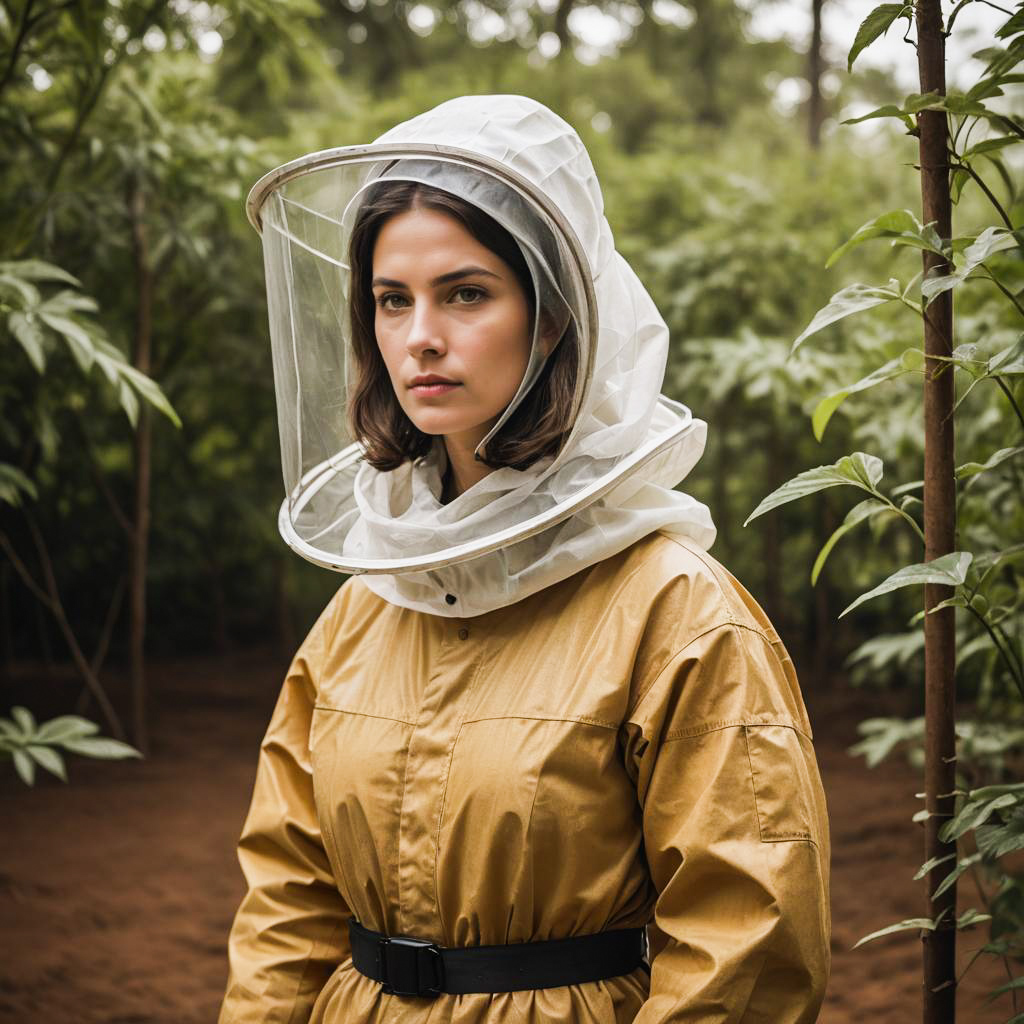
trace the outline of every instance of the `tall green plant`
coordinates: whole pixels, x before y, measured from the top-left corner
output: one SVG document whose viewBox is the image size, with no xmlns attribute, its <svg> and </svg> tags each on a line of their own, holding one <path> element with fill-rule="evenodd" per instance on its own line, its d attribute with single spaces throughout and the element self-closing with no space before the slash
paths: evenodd
<svg viewBox="0 0 1024 1024">
<path fill-rule="evenodd" d="M 890 211 L 868 221 L 828 259 L 830 264 L 864 242 L 886 240 L 898 251 L 920 251 L 924 269 L 908 278 L 894 276 L 884 283 L 853 283 L 837 292 L 793 343 L 792 351 L 833 324 L 880 307 L 898 307 L 924 324 L 925 346 L 910 346 L 819 400 L 811 419 L 818 440 L 851 396 L 869 400 L 908 376 L 926 378 L 926 430 L 951 448 L 953 419 L 969 459 L 949 469 L 926 458 L 926 479 L 883 484 L 884 464 L 880 456 L 860 451 L 802 473 L 765 497 L 746 522 L 786 503 L 826 489 L 853 487 L 862 497 L 820 551 L 811 574 L 814 582 L 838 541 L 882 517 L 901 523 L 925 558 L 901 566 L 849 604 L 842 615 L 909 587 L 946 588 L 938 601 L 934 591 L 910 624 L 913 630 L 956 615 L 960 684 L 975 701 L 976 716 L 959 722 L 954 751 L 950 717 L 948 747 L 933 746 L 928 754 L 927 806 L 915 819 L 928 823 L 936 842 L 917 878 L 928 878 L 930 915 L 889 925 L 860 941 L 910 929 L 926 937 L 926 1021 L 953 1020 L 955 985 L 952 938 L 957 930 L 989 921 L 990 939 L 978 954 L 1004 957 L 1011 981 L 994 992 L 1013 996 L 1013 1022 L 1024 1022 L 1015 1000 L 1024 978 L 1013 974 L 1024 955 L 1024 884 L 1006 868 L 1003 857 L 1024 847 L 1024 784 L 1013 780 L 1013 766 L 1024 739 L 1024 559 L 1022 497 L 1024 334 L 1020 334 L 1024 245 L 1020 201 L 1007 161 L 1024 138 L 1024 120 L 1005 102 L 1024 78 L 1018 71 L 1024 55 L 1024 11 L 1017 11 L 997 31 L 997 44 L 977 54 L 986 63 L 980 79 L 964 92 L 947 94 L 941 84 L 848 122 L 892 118 L 922 140 L 925 209 L 929 211 L 929 186 L 945 192 L 974 225 L 957 235 L 939 214 L 923 223 L 909 210 Z M 935 718 L 905 721 L 873 719 L 862 724 L 863 741 L 854 749 L 874 764 L 899 746 L 919 753 L 951 711 L 952 691 L 946 690 Z M 849 62 L 900 19 L 914 17 L 910 5 L 884 3 L 866 18 L 850 52 Z M 984 905 L 956 916 L 955 885 L 966 871 L 974 872 Z M 940 656 L 933 652 L 930 673 L 952 675 L 953 631 L 948 632 Z M 957 528 L 955 545 L 935 541 L 936 521 L 947 512 Z M 929 83 L 924 51 L 929 26 L 920 4 L 917 23 L 923 82 Z M 938 117 L 942 148 L 937 158 L 927 153 L 928 134 Z M 962 308 L 954 347 L 949 304 L 954 292 Z M 929 393 L 949 387 L 949 411 L 929 404 Z M 966 0 L 934 32 L 949 35 Z M 907 646 L 889 642 L 887 656 L 902 657 Z"/>
</svg>

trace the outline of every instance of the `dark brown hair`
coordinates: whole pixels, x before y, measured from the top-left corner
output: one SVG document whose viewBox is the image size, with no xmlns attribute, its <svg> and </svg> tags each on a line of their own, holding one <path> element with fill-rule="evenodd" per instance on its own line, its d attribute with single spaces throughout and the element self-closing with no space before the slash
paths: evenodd
<svg viewBox="0 0 1024 1024">
<path fill-rule="evenodd" d="M 391 470 L 430 451 L 434 437 L 419 430 L 400 407 L 374 334 L 375 302 L 371 287 L 373 251 L 380 231 L 387 220 L 401 213 L 425 207 L 455 218 L 472 237 L 506 263 L 516 274 L 530 307 L 531 330 L 536 313 L 533 280 L 519 245 L 505 229 L 482 210 L 448 192 L 416 182 L 388 181 L 375 184 L 361 205 L 349 244 L 350 281 L 349 316 L 356 374 L 347 410 L 350 433 L 364 445 L 366 461 L 378 470 Z M 569 433 L 578 360 L 574 328 L 571 324 L 526 396 L 486 448 L 482 461 L 491 468 L 511 467 L 522 471 L 544 456 L 556 454 Z"/>
</svg>

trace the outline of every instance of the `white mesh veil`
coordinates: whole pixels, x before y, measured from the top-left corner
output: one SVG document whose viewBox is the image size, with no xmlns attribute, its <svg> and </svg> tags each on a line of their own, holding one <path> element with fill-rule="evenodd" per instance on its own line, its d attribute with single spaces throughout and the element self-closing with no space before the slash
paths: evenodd
<svg viewBox="0 0 1024 1024">
<path fill-rule="evenodd" d="M 668 348 L 668 330 L 642 284 L 615 250 L 590 158 L 574 130 L 550 110 L 522 96 L 479 96 L 454 99 L 392 129 L 371 145 L 324 151 L 291 162 L 262 178 L 249 196 L 249 217 L 262 229 L 286 497 L 278 520 L 283 537 L 304 558 L 340 571 L 365 574 L 365 584 L 390 602 L 430 613 L 462 617 L 501 608 L 623 549 L 656 529 L 684 533 L 706 548 L 716 534 L 707 508 L 675 488 L 703 452 L 706 426 L 685 407 L 660 395 Z M 523 252 L 533 283 L 535 308 L 556 326 L 557 343 L 577 345 L 579 363 L 572 430 L 561 450 L 523 470 L 497 468 L 446 506 L 440 503 L 444 450 L 438 438 L 427 455 L 385 473 L 371 468 L 347 432 L 345 412 L 351 373 L 348 243 L 363 201 L 391 181 L 417 181 L 454 194 L 485 211 L 512 235 Z M 536 381 L 555 346 L 542 341 L 538 314 L 528 368 L 514 399 L 477 450 L 481 454 Z"/>
</svg>

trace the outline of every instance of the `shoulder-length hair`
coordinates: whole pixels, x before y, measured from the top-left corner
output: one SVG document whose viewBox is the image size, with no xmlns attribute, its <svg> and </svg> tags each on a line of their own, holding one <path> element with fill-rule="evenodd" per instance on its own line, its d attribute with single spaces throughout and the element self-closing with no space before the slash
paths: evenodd
<svg viewBox="0 0 1024 1024">
<path fill-rule="evenodd" d="M 379 233 L 386 221 L 402 212 L 422 208 L 438 211 L 457 220 L 476 240 L 505 262 L 516 274 L 530 307 L 530 330 L 536 317 L 534 283 L 520 247 L 511 234 L 482 210 L 452 194 L 418 182 L 382 181 L 370 189 L 359 210 L 349 245 L 350 280 L 349 315 L 355 374 L 347 411 L 350 433 L 364 446 L 366 461 L 378 470 L 390 470 L 428 453 L 434 437 L 419 430 L 400 407 L 375 336 L 375 300 L 371 288 L 373 252 Z M 556 455 L 570 432 L 578 355 L 572 322 L 529 392 L 488 445 L 481 461 L 491 468 L 511 467 L 522 471 L 544 456 Z"/>
</svg>

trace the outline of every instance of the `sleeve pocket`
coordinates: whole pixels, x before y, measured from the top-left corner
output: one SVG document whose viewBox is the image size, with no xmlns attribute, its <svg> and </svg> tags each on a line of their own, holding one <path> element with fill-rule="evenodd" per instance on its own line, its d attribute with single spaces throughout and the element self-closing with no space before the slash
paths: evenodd
<svg viewBox="0 0 1024 1024">
<path fill-rule="evenodd" d="M 746 742 L 761 840 L 767 842 L 794 840 L 818 841 L 810 824 L 815 820 L 812 805 L 812 795 L 814 783 L 813 753 L 809 741 L 794 728 L 776 725 L 745 726 Z"/>
</svg>

